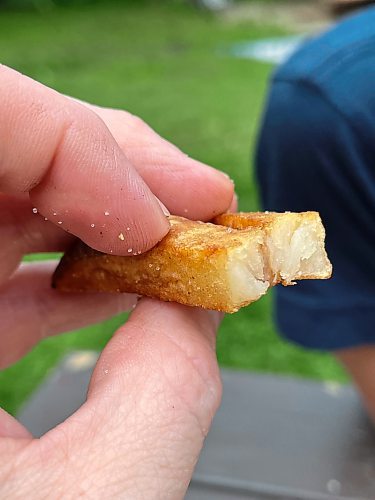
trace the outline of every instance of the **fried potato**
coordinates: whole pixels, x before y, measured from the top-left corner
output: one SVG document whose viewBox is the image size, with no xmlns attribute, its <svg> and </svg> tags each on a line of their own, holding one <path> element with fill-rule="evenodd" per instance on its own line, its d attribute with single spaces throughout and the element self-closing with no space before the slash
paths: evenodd
<svg viewBox="0 0 375 500">
<path fill-rule="evenodd" d="M 170 216 L 171 229 L 167 236 L 151 250 L 143 254 L 134 256 L 117 256 L 100 253 L 79 242 L 64 255 L 53 276 L 53 286 L 59 290 L 67 292 L 87 291 L 128 292 L 174 302 L 232 313 L 263 296 L 269 287 L 281 282 L 285 285 L 294 284 L 294 280 L 305 279 L 325 279 L 330 277 L 332 268 L 324 248 L 325 231 L 317 212 L 300 213 L 253 213 L 223 214 L 214 220 L 215 224 L 196 222 L 174 216 Z"/>
</svg>

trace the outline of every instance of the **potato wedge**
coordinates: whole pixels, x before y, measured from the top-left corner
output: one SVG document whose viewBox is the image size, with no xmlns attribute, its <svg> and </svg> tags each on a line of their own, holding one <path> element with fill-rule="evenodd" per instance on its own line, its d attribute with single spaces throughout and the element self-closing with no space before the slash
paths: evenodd
<svg viewBox="0 0 375 500">
<path fill-rule="evenodd" d="M 317 212 L 299 213 L 253 213 L 223 214 L 214 220 L 215 224 L 191 221 L 177 216 L 170 216 L 171 229 L 167 236 L 151 250 L 141 255 L 123 257 L 100 253 L 79 242 L 64 255 L 53 276 L 53 286 L 59 290 L 67 292 L 87 291 L 128 292 L 174 302 L 232 313 L 263 296 L 270 286 L 280 283 L 288 285 L 299 279 L 325 279 L 330 277 L 332 268 L 324 248 L 325 231 Z"/>
</svg>

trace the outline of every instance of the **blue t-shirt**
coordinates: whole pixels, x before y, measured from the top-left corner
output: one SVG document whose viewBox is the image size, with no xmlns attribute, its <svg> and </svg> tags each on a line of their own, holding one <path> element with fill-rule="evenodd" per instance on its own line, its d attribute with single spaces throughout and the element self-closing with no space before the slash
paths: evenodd
<svg viewBox="0 0 375 500">
<path fill-rule="evenodd" d="M 333 264 L 333 278 L 328 281 L 304 281 L 293 287 L 276 287 L 276 316 L 279 329 L 289 339 L 308 347 L 334 350 L 365 344 L 375 344 L 375 8 L 369 8 L 337 25 L 327 32 L 309 41 L 282 66 L 274 75 L 260 133 L 256 158 L 257 172 L 264 208 L 276 211 L 295 211 L 316 210 L 320 212 L 326 229 L 328 254 Z"/>
</svg>

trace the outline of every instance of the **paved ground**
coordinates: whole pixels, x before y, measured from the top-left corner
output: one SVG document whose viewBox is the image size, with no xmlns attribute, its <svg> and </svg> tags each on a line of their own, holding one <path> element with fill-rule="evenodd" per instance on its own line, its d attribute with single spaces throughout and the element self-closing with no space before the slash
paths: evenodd
<svg viewBox="0 0 375 500">
<path fill-rule="evenodd" d="M 222 370 L 224 391 L 223 402 L 214 421 L 185 500 L 366 500 L 375 499 L 375 432 L 364 414 L 357 394 L 351 386 L 343 386 L 336 383 L 320 383 L 275 376 Z M 83 403 L 92 370 L 97 358 L 96 352 L 79 352 L 69 355 L 48 379 L 44 382 L 25 406 L 18 418 L 38 437 L 66 418 Z"/>
</svg>

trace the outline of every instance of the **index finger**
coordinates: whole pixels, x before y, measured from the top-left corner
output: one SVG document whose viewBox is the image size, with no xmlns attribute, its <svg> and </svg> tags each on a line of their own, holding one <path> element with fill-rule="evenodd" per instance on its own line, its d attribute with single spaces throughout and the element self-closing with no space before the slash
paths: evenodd
<svg viewBox="0 0 375 500">
<path fill-rule="evenodd" d="M 92 111 L 48 88 L 4 66 L 0 66 L 0 87 L 1 91 L 0 110 L 0 135 L 2 139 L 0 146 L 0 192 L 28 192 L 36 210 L 57 225 L 79 237 L 92 247 L 104 252 L 126 255 L 130 253 L 142 252 L 154 246 L 168 231 L 169 225 L 159 202 L 126 158 L 102 120 Z"/>
</svg>

